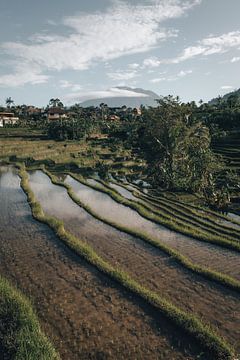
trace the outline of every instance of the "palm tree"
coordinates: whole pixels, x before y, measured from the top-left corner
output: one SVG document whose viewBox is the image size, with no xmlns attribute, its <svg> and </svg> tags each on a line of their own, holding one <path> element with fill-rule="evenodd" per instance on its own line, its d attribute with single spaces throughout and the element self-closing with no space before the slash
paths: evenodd
<svg viewBox="0 0 240 360">
<path fill-rule="evenodd" d="M 5 101 L 6 105 L 8 109 L 14 104 L 14 100 L 10 97 L 8 97 Z"/>
<path fill-rule="evenodd" d="M 49 106 L 54 107 L 59 107 L 63 108 L 64 106 L 62 102 L 61 102 L 59 98 L 51 98 L 49 102 Z"/>
</svg>

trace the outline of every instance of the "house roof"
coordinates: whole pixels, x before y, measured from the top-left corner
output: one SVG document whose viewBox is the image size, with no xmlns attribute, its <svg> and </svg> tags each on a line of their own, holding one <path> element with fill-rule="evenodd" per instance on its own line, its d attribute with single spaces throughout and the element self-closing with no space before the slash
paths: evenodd
<svg viewBox="0 0 240 360">
<path fill-rule="evenodd" d="M 52 107 L 48 109 L 48 114 L 63 114 L 65 113 L 64 109 L 57 107 Z"/>
<path fill-rule="evenodd" d="M 15 114 L 11 112 L 0 112 L 0 116 L 9 116 L 10 117 L 15 116 Z"/>
</svg>

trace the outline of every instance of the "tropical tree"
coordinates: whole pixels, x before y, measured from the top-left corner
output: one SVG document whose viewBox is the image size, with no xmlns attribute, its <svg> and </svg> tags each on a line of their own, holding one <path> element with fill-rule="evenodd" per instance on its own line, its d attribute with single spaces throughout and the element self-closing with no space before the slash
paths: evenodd
<svg viewBox="0 0 240 360">
<path fill-rule="evenodd" d="M 144 124 L 140 130 L 140 143 L 143 150 L 149 163 L 148 174 L 151 178 L 153 182 L 167 189 L 171 189 L 197 191 L 203 191 L 209 184 L 210 178 L 217 169 L 217 161 L 210 148 L 211 139 L 209 129 L 202 123 L 194 118 L 194 112 L 195 106 L 192 104 L 185 104 L 181 103 L 178 97 L 167 96 L 157 100 L 158 104 L 157 108 L 151 108 L 144 113 Z"/>
<path fill-rule="evenodd" d="M 49 102 L 49 106 L 52 107 L 58 107 L 63 108 L 64 106 L 62 102 L 61 102 L 59 98 L 51 98 Z"/>
<path fill-rule="evenodd" d="M 10 97 L 7 97 L 9 98 L 6 98 L 5 102 L 8 109 L 12 107 L 11 106 L 14 104 L 14 100 Z"/>
</svg>

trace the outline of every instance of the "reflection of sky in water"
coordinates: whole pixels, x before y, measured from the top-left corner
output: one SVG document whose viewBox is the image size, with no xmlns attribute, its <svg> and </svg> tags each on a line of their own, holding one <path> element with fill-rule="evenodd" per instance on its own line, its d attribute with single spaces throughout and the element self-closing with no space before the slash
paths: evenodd
<svg viewBox="0 0 240 360">
<path fill-rule="evenodd" d="M 12 166 L 0 166 L 0 209 L 6 213 L 9 209 L 7 207 L 9 206 L 8 199 L 10 197 L 12 202 L 14 198 L 14 210 L 12 207 L 10 210 L 14 211 L 14 217 L 28 216 L 29 212 L 26 207 L 22 206 L 23 201 L 23 192 L 20 186 L 20 177 L 16 174 L 18 174 L 18 170 Z M 8 219 L 3 216 L 1 218 L 3 227 L 9 224 L 3 224 L 3 219 Z"/>
<path fill-rule="evenodd" d="M 228 213 L 228 217 L 231 219 L 238 221 L 240 224 L 240 215 L 239 215 L 232 213 Z"/>
<path fill-rule="evenodd" d="M 201 264 L 205 264 L 209 267 L 209 262 L 215 261 L 215 265 L 211 265 L 216 269 L 220 266 L 222 271 L 228 273 L 227 268 L 230 260 L 235 269 L 236 264 L 239 264 L 239 254 L 228 250 L 227 252 L 219 247 L 210 244 L 195 240 L 159 225 L 144 218 L 135 211 L 127 207 L 116 202 L 108 195 L 95 190 L 78 182 L 70 176 L 67 176 L 66 181 L 73 189 L 77 195 L 85 204 L 90 206 L 95 212 L 107 219 L 137 231 L 140 231 L 170 245 L 175 248 L 183 254 L 190 256 L 194 262 L 198 263 L 199 259 Z M 232 271 L 229 267 L 229 274 Z"/>
<path fill-rule="evenodd" d="M 52 184 L 50 178 L 40 170 L 30 174 L 30 184 L 31 188 L 34 192 L 37 199 L 40 202 L 44 212 L 57 218 L 63 221 L 67 230 L 84 240 L 90 239 L 93 237 L 113 237 L 118 232 L 113 228 L 97 220 L 72 201 L 64 187 L 59 186 Z"/>
<path fill-rule="evenodd" d="M 54 186 L 51 182 L 50 178 L 41 171 L 37 171 L 29 173 L 29 180 L 30 186 L 34 193 L 37 199 L 41 204 L 43 211 L 51 215 L 54 215 L 62 219 L 63 212 L 65 218 L 70 218 L 79 217 L 79 211 L 78 206 L 74 204 L 68 196 L 67 192 L 66 192 L 65 188 L 58 186 Z"/>
<path fill-rule="evenodd" d="M 0 187 L 1 191 L 8 188 L 17 188 L 17 184 L 19 188 L 20 180 L 16 175 L 18 174 L 17 169 L 11 166 L 0 166 Z"/>
<path fill-rule="evenodd" d="M 128 199 L 134 200 L 138 200 L 130 191 L 125 188 L 114 183 L 109 183 L 109 184 L 112 188 L 116 190 L 124 197 Z"/>
<path fill-rule="evenodd" d="M 72 177 L 68 176 L 66 179 L 66 183 L 70 185 L 73 189 L 79 198 L 87 205 L 91 206 L 92 209 L 101 215 L 112 221 L 114 221 L 124 226 L 127 226 L 133 229 L 140 230 L 152 235 L 160 238 L 164 236 L 166 240 L 167 237 L 174 238 L 179 235 L 174 232 L 152 222 L 144 218 L 135 211 L 127 207 L 116 202 L 109 196 L 100 192 L 96 191 L 91 188 L 80 183 L 73 179 Z M 124 190 L 126 189 L 120 188 Z"/>
</svg>

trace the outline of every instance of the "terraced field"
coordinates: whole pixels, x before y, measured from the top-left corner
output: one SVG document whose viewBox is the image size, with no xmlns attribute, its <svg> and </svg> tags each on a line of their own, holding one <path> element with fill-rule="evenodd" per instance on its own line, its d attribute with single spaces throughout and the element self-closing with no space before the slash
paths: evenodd
<svg viewBox="0 0 240 360">
<path fill-rule="evenodd" d="M 169 193 L 159 193 L 118 177 L 110 176 L 109 181 L 104 181 L 95 173 L 97 161 L 101 160 L 106 165 L 109 161 L 113 176 L 117 170 L 126 174 L 141 164 L 140 160 L 130 162 L 130 153 L 125 149 L 118 150 L 98 144 L 76 143 L 56 143 L 38 138 L 38 132 L 30 138 L 7 138 L 0 146 L 0 156 L 6 163 L 12 159 L 12 165 L 0 166 L 0 274 L 32 301 L 42 329 L 63 360 L 104 359 L 230 360 L 239 358 L 240 352 L 240 217 L 235 213 L 226 216 L 200 206 L 198 202 L 189 204 Z M 82 170 L 92 166 L 93 170 L 88 175 Z M 117 168 L 112 162 L 117 157 Z M 2 340 L 0 327 L 0 350 Z M 44 356 L 39 360 L 48 360 Z"/>
<path fill-rule="evenodd" d="M 239 177 L 240 173 L 240 133 L 239 129 L 228 133 L 228 136 L 218 141 L 213 143 L 213 148 L 217 155 L 221 155 L 226 167 L 226 171 L 234 171 Z M 239 207 L 240 199 L 240 189 L 238 188 L 233 189 L 233 192 L 231 210 L 240 214 L 240 205 Z"/>
<path fill-rule="evenodd" d="M 41 131 L 29 129 L 25 129 L 25 132 L 20 129 L 14 129 L 0 128 L 0 158 L 7 160 L 18 157 L 14 160 L 24 161 L 30 164 L 44 162 L 49 164 L 53 164 L 61 169 L 62 167 L 79 168 L 83 170 L 90 171 L 100 164 L 105 166 L 113 171 L 128 173 L 137 173 L 143 169 L 145 165 L 144 161 L 134 156 L 132 151 L 128 150 L 121 146 L 116 146 L 106 139 L 89 139 L 89 141 L 70 141 L 58 142 L 48 139 Z"/>
<path fill-rule="evenodd" d="M 240 306 L 238 294 L 227 290 L 220 286 L 215 285 L 189 272 L 179 266 L 168 256 L 137 239 L 129 236 L 95 219 L 83 209 L 78 207 L 69 197 L 65 189 L 51 183 L 50 179 L 42 172 L 38 171 L 30 174 L 30 185 L 42 207 L 45 213 L 64 221 L 64 226 L 68 231 L 90 243 L 99 254 L 113 265 L 123 269 L 139 282 L 160 294 L 164 293 L 165 297 L 176 305 L 180 303 L 183 310 L 197 314 L 208 323 L 212 324 L 222 336 L 226 337 L 230 343 L 240 349 L 239 339 L 240 335 Z M 95 190 L 89 189 L 68 176 L 65 181 L 71 185 L 79 198 L 89 206 L 95 205 L 94 211 L 103 214 L 107 219 L 111 214 L 111 219 L 142 229 L 143 218 L 133 211 L 126 208 L 130 213 L 121 212 L 121 205 L 115 204 L 117 208 L 114 208 L 113 200 L 108 199 L 106 204 L 106 195 L 99 193 L 98 197 Z M 147 220 L 144 229 L 154 235 L 159 234 L 160 237 L 167 238 L 168 232 Z M 236 254 L 235 266 L 240 263 L 240 255 Z M 179 234 L 175 234 L 174 240 L 178 241 Z M 202 302 L 197 302 L 200 297 Z"/>
<path fill-rule="evenodd" d="M 48 227 L 33 220 L 26 197 L 20 187 L 20 179 L 12 169 L 6 168 L 1 168 L 0 187 L 1 214 L 0 249 L 0 272 L 27 295 L 32 299 L 44 331 L 49 336 L 59 352 L 62 359 L 68 359 L 129 358 L 164 359 L 169 356 L 173 359 L 194 359 L 200 351 L 197 347 L 190 346 L 177 330 L 151 307 L 119 286 L 87 263 L 62 244 Z M 8 232 L 3 230 L 8 227 Z"/>
<path fill-rule="evenodd" d="M 65 182 L 71 185 L 78 196 L 85 204 L 89 206 L 96 212 L 109 221 L 114 222 L 137 232 L 145 234 L 151 238 L 156 239 L 157 241 L 165 244 L 176 250 L 187 257 L 195 263 L 208 267 L 211 265 L 212 269 L 219 271 L 240 280 L 240 269 L 239 265 L 240 261 L 240 256 L 239 252 L 230 250 L 226 251 L 219 246 L 214 245 L 191 238 L 171 230 L 161 225 L 148 220 L 132 209 L 112 199 L 108 194 L 95 190 L 90 187 L 78 182 L 71 177 L 67 177 Z M 215 224 L 219 227 L 219 232 L 223 231 L 221 225 Z M 127 190 L 122 188 L 124 194 L 126 194 Z M 234 229 L 236 231 L 236 235 L 239 236 L 239 232 Z M 132 197 L 136 200 L 139 198 Z M 239 243 L 237 239 L 235 243 Z"/>
</svg>

